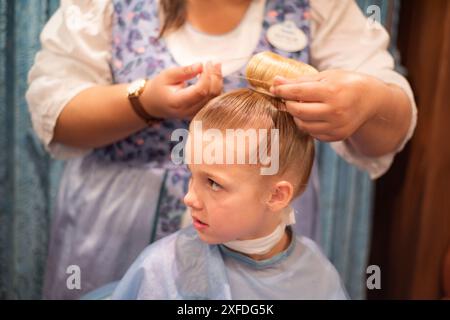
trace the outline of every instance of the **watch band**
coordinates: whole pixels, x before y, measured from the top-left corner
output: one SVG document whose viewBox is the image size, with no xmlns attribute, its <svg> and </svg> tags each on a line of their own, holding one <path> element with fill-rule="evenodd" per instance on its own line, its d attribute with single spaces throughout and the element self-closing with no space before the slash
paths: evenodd
<svg viewBox="0 0 450 320">
<path fill-rule="evenodd" d="M 143 79 L 139 79 L 132 83 L 128 88 L 128 98 L 135 113 L 150 126 L 154 125 L 154 124 L 162 122 L 165 119 L 158 118 L 151 115 L 147 112 L 141 103 L 139 99 L 144 90 L 148 80 Z"/>
<path fill-rule="evenodd" d="M 159 118 L 152 116 L 146 112 L 140 101 L 138 96 L 130 96 L 129 99 L 133 109 L 138 116 L 147 123 L 148 126 L 151 126 L 157 123 L 161 123 L 164 119 Z"/>
</svg>

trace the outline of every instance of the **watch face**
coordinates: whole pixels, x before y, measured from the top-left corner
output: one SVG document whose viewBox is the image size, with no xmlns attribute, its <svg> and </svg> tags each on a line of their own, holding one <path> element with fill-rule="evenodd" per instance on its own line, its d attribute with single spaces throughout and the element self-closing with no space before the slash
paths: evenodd
<svg viewBox="0 0 450 320">
<path fill-rule="evenodd" d="M 144 88 L 146 81 L 142 79 L 141 80 L 133 81 L 135 82 L 131 83 L 128 89 L 129 96 L 130 95 L 135 95 L 135 96 L 139 94 L 142 89 Z"/>
</svg>

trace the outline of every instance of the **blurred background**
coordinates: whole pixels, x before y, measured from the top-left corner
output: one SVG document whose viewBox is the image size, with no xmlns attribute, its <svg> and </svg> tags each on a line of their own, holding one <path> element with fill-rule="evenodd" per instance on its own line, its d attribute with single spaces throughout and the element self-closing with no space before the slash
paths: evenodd
<svg viewBox="0 0 450 320">
<path fill-rule="evenodd" d="M 413 138 L 402 153 L 398 155 L 390 171 L 375 183 L 364 173 L 346 164 L 325 144 L 319 144 L 318 154 L 321 178 L 321 192 L 320 243 L 324 251 L 339 270 L 352 299 L 435 299 L 450 298 L 450 125 L 450 107 L 447 96 L 450 90 L 450 0 L 359 0 L 358 4 L 367 16 L 372 16 L 370 6 L 375 5 L 381 9 L 381 21 L 390 33 L 392 38 L 390 50 L 397 62 L 397 69 L 408 78 L 414 90 L 419 111 L 418 127 Z M 43 279 L 53 204 L 64 163 L 50 159 L 33 133 L 24 94 L 27 88 L 27 75 L 39 46 L 39 35 L 46 22 L 59 5 L 59 0 L 0 0 L 0 299 L 40 299 Z M 380 266 L 381 273 L 381 289 L 368 290 L 366 285 L 368 265 Z"/>
</svg>

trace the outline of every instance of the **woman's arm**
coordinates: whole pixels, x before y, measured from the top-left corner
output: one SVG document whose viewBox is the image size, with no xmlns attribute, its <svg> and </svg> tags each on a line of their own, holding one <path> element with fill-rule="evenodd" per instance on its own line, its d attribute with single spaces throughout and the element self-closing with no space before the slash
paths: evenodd
<svg viewBox="0 0 450 320">
<path fill-rule="evenodd" d="M 293 115 L 298 126 L 319 140 L 327 142 L 344 141 L 351 144 L 353 151 L 363 156 L 370 157 L 380 157 L 398 150 L 410 127 L 412 114 L 410 100 L 401 88 L 395 85 L 387 84 L 380 80 L 365 74 L 340 70 L 330 70 L 313 75 L 290 80 L 277 77 L 274 82 L 273 93 L 287 100 L 287 110 Z"/>
<path fill-rule="evenodd" d="M 76 147 L 85 148 L 101 147 L 122 139 L 145 127 L 145 122 L 136 115 L 127 97 L 127 90 L 128 84 L 117 84 L 119 85 L 97 86 L 85 90 L 79 94 L 66 105 L 57 121 L 53 141 Z M 184 67 L 176 67 L 165 70 L 154 78 L 148 81 L 143 93 L 139 99 L 148 113 L 154 116 L 164 118 L 190 118 L 211 98 L 221 93 L 222 87 L 221 66 L 208 63 L 205 68 L 200 64 Z M 184 87 L 184 82 L 200 74 L 201 74 L 196 84 L 188 87 Z"/>
<path fill-rule="evenodd" d="M 394 70 L 394 60 L 387 49 L 390 41 L 389 36 L 384 28 L 378 23 L 369 22 L 353 0 L 311 0 L 311 25 L 312 29 L 311 52 L 311 64 L 321 71 L 320 77 L 330 79 L 334 84 L 327 87 L 333 92 L 326 94 L 326 104 L 335 106 L 334 111 L 340 115 L 331 120 L 341 128 L 334 127 L 334 137 L 330 135 L 323 137 L 325 141 L 336 141 L 330 143 L 331 147 L 348 162 L 366 170 L 372 178 L 378 178 L 387 171 L 393 160 L 395 154 L 401 150 L 413 134 L 417 119 L 417 111 L 412 90 L 406 79 Z M 344 118 L 348 108 L 352 108 L 346 130 L 340 121 Z M 342 99 L 336 99 L 338 92 L 344 92 L 357 94 L 341 95 Z M 327 124 L 315 124 L 315 130 L 319 130 Z M 355 87 L 356 89 L 341 90 L 345 87 Z M 311 84 L 309 93 L 316 89 Z M 322 83 L 318 83 L 322 85 L 328 80 L 322 78 Z M 376 98 L 369 98 L 370 93 Z M 342 103 L 338 101 L 346 101 L 349 103 Z"/>
<path fill-rule="evenodd" d="M 411 103 L 407 95 L 398 85 L 381 83 L 378 90 L 374 87 L 373 105 L 376 110 L 373 116 L 368 120 L 348 138 L 348 142 L 352 145 L 355 150 L 361 154 L 370 157 L 379 157 L 387 154 L 396 152 L 406 136 L 411 123 L 412 115 Z"/>
<path fill-rule="evenodd" d="M 59 143 L 74 147 L 87 149 L 94 148 L 109 144 L 121 139 L 145 127 L 145 123 L 134 113 L 126 96 L 127 90 L 127 84 L 122 84 L 118 85 L 96 86 L 83 91 L 75 97 L 65 106 L 56 122 L 53 139 L 50 143 Z"/>
<path fill-rule="evenodd" d="M 34 130 L 52 156 L 59 159 L 65 159 L 82 156 L 90 151 L 89 147 L 75 148 L 55 141 L 55 127 L 67 105 L 72 102 L 72 106 L 78 105 L 76 97 L 80 95 L 84 95 L 86 90 L 93 91 L 96 86 L 109 87 L 113 81 L 110 69 L 111 55 L 111 33 L 113 9 L 112 2 L 107 0 L 89 1 L 66 0 L 61 2 L 61 5 L 45 26 L 40 37 L 42 48 L 37 54 L 33 65 L 28 76 L 29 85 L 26 96 Z M 63 121 L 67 117 L 62 117 Z M 59 131 L 61 135 L 61 127 Z"/>
<path fill-rule="evenodd" d="M 144 128 L 145 124 L 134 112 L 127 97 L 127 84 L 111 85 L 112 77 L 110 69 L 111 51 L 111 23 L 112 9 L 110 1 L 64 1 L 59 9 L 47 24 L 41 35 L 42 49 L 37 55 L 35 63 L 29 75 L 30 85 L 27 96 L 35 130 L 50 151 L 56 146 L 62 146 L 71 153 L 64 150 L 62 158 L 66 158 L 68 154 L 82 155 L 84 150 L 104 146 L 124 138 Z M 174 68 L 165 70 L 148 82 L 140 100 L 148 113 L 161 118 L 184 118 L 192 116 L 208 99 L 222 92 L 221 66 L 208 64 L 204 67 L 200 65 Z M 201 74 L 195 85 L 185 87 L 184 82 Z"/>
</svg>

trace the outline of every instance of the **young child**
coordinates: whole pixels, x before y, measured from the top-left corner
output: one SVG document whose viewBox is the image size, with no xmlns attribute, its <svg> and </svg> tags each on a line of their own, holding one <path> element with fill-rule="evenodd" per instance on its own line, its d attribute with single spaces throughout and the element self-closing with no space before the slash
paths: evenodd
<svg viewBox="0 0 450 320">
<path fill-rule="evenodd" d="M 220 96 L 214 99 L 196 115 L 191 124 L 186 149 L 187 163 L 192 175 L 189 185 L 189 191 L 184 200 L 192 215 L 193 225 L 150 245 L 130 268 L 114 292 L 113 299 L 346 299 L 346 294 L 336 270 L 312 240 L 295 234 L 290 225 L 295 223 L 294 212 L 289 206 L 291 201 L 305 189 L 312 167 L 314 156 L 314 142 L 312 138 L 298 129 L 291 115 L 287 113 L 283 102 L 266 94 L 249 89 L 240 89 Z M 250 133 L 241 141 L 229 133 L 231 129 L 258 132 L 267 132 L 266 140 L 259 138 L 255 146 Z M 261 155 L 263 150 L 272 163 L 278 161 L 275 174 L 265 175 L 262 169 L 271 166 L 265 161 L 249 161 L 254 155 Z M 216 156 L 223 151 L 223 162 L 213 162 L 206 158 L 207 150 Z M 215 131 L 214 148 L 211 147 L 211 135 L 205 135 L 210 128 Z M 246 162 L 237 161 L 244 148 Z M 197 152 L 202 152 L 202 161 L 195 161 Z M 218 132 L 223 134 L 223 139 L 218 139 Z M 199 136 L 205 138 L 196 144 Z M 238 144 L 245 140 L 244 146 Z M 229 159 L 235 160 L 231 165 Z"/>
</svg>

